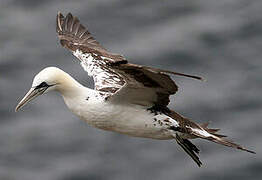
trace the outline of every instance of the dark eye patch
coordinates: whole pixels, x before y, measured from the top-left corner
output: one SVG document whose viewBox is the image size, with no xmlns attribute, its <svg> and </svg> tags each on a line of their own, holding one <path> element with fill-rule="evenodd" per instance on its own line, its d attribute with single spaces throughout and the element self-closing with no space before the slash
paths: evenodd
<svg viewBox="0 0 262 180">
<path fill-rule="evenodd" d="M 49 86 L 46 82 L 42 82 L 42 83 L 35 87 L 35 89 L 41 89 L 39 88 L 49 87 Z"/>
</svg>

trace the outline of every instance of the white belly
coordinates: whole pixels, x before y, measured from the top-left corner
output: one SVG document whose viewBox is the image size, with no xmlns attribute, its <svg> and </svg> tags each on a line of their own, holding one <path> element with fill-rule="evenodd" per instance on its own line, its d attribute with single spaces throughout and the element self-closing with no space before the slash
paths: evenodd
<svg viewBox="0 0 262 180">
<path fill-rule="evenodd" d="M 177 122 L 173 119 L 166 115 L 162 114 L 155 115 L 142 106 L 136 105 L 129 105 L 111 104 L 110 102 L 98 101 L 89 101 L 80 99 L 77 104 L 69 101 L 65 101 L 71 111 L 89 124 L 97 128 L 129 135 L 132 136 L 149 138 L 158 139 L 169 139 L 174 138 L 168 127 L 173 126 L 178 126 Z"/>
</svg>

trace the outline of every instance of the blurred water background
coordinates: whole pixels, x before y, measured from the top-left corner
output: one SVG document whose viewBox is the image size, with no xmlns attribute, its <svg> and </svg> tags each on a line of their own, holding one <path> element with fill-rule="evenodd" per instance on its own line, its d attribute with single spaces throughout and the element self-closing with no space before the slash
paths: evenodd
<svg viewBox="0 0 262 180">
<path fill-rule="evenodd" d="M 28 0 L 0 0 L 0 154 L 0 180 L 7 180 L 121 180 L 143 179 L 186 180 L 201 180 L 205 179 L 220 180 L 262 180 L 262 118 L 261 114 L 262 102 L 261 92 L 262 88 L 262 0 L 256 0 L 197 0 L 163 0 L 159 1 L 141 0 L 102 0 L 98 1 L 76 0 L 57 1 L 49 0 L 42 1 Z M 254 155 L 201 140 L 193 140 L 201 150 L 200 158 L 205 165 L 199 169 L 190 158 L 176 145 L 175 141 L 162 141 L 134 138 L 92 128 L 72 114 L 66 107 L 61 97 L 54 93 L 42 96 L 23 108 L 21 112 L 15 114 L 14 109 L 17 103 L 31 86 L 32 79 L 39 71 L 48 66 L 59 67 L 87 86 L 93 86 L 91 80 L 70 52 L 60 46 L 55 31 L 55 18 L 58 11 L 64 13 L 71 12 L 81 20 L 101 44 L 112 52 L 123 54 L 131 62 L 202 76 L 206 78 L 207 83 L 179 77 L 173 77 L 180 88 L 169 107 L 197 122 L 211 121 L 211 127 L 222 128 L 221 132 L 237 142 L 256 151 L 258 155 Z"/>
</svg>

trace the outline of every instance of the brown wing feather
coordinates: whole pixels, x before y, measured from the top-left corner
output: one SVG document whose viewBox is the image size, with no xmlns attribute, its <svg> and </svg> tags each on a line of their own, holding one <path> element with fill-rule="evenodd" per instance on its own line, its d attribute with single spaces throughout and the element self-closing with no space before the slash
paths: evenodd
<svg viewBox="0 0 262 180">
<path fill-rule="evenodd" d="M 169 102 L 169 96 L 177 92 L 178 88 L 174 81 L 167 75 L 163 73 L 154 71 L 146 67 L 138 65 L 127 63 L 129 64 L 122 64 L 116 67 L 115 68 L 119 74 L 120 74 L 126 79 L 127 85 L 126 87 L 122 88 L 120 93 L 127 93 L 129 97 L 129 101 L 138 104 L 151 106 L 149 105 L 167 106 Z M 139 94 L 138 88 L 143 91 Z"/>
<path fill-rule="evenodd" d="M 70 13 L 69 12 L 65 18 L 59 11 L 56 20 L 56 31 L 60 40 L 61 45 L 66 48 L 74 52 L 74 51 L 79 50 L 83 52 L 84 53 L 94 53 L 101 56 L 109 58 L 113 62 L 118 62 L 120 61 L 127 62 L 124 57 L 118 54 L 115 54 L 108 51 L 103 47 L 99 44 L 87 29 L 80 23 L 78 18 L 71 15 L 73 14 Z"/>
<path fill-rule="evenodd" d="M 171 74 L 189 77 L 197 79 L 201 79 L 200 77 L 154 68 L 127 63 L 127 61 L 122 55 L 110 53 L 95 40 L 87 29 L 82 25 L 77 17 L 75 17 L 69 12 L 65 18 L 59 11 L 56 21 L 56 31 L 60 40 L 61 45 L 73 52 L 73 53 L 81 62 L 81 64 L 89 74 L 94 77 L 95 85 L 95 89 L 97 90 L 111 93 L 110 97 L 115 100 L 119 99 L 123 102 L 133 103 L 148 106 L 154 105 L 164 107 L 168 105 L 169 101 L 169 96 L 175 93 L 179 89 L 175 83 L 167 74 Z"/>
</svg>

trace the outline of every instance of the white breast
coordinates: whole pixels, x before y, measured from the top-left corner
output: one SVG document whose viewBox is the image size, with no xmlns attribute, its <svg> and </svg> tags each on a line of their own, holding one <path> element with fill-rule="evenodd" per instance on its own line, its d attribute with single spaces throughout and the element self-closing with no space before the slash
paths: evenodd
<svg viewBox="0 0 262 180">
<path fill-rule="evenodd" d="M 104 99 L 96 95 L 91 97 L 79 96 L 72 98 L 64 98 L 67 105 L 71 111 L 89 124 L 97 128 L 129 135 L 139 137 L 151 138 L 156 139 L 168 139 L 173 138 L 168 129 L 168 127 L 173 126 L 177 126 L 177 122 L 164 114 L 160 114 L 156 115 L 147 110 L 141 106 L 137 105 L 133 105 L 113 104 L 104 100 Z M 163 121 L 168 119 L 171 122 Z"/>
</svg>

